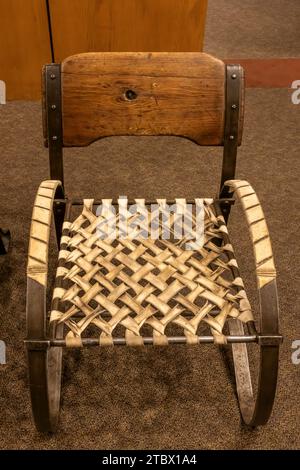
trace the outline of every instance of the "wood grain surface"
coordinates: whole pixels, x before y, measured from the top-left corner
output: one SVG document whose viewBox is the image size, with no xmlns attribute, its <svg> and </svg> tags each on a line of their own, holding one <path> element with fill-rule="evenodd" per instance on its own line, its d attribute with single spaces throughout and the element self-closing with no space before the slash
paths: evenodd
<svg viewBox="0 0 300 470">
<path fill-rule="evenodd" d="M 206 54 L 200 53 L 88 53 L 70 57 L 62 63 L 63 129 L 64 146 L 85 146 L 101 137 L 113 135 L 174 135 L 183 136 L 203 145 L 221 145 L 223 141 L 224 123 L 224 91 L 225 67 L 223 62 Z"/>
<path fill-rule="evenodd" d="M 201 51 L 203 40 L 206 16 L 207 0 L 71 0 L 49 0 L 53 37 L 55 61 L 59 62 L 70 55 L 82 52 L 100 51 Z"/>
<path fill-rule="evenodd" d="M 51 50 L 49 36 L 46 2 L 39 0 L 23 1 L 25 0 L 0 0 L 0 80 L 4 80 L 6 84 L 7 99 L 12 100 L 25 99 L 23 100 L 40 99 L 41 94 L 40 75 L 41 68 L 43 64 L 51 62 Z"/>
</svg>

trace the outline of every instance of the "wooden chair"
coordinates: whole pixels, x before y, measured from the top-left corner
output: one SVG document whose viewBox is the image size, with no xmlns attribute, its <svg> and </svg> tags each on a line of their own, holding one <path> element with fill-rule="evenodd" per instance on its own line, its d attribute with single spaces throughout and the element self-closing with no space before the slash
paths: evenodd
<svg viewBox="0 0 300 470">
<path fill-rule="evenodd" d="M 112 345 L 140 346 L 145 344 L 164 345 L 176 343 L 197 344 L 201 343 L 230 344 L 232 349 L 238 398 L 243 419 L 248 426 L 266 424 L 271 412 L 276 388 L 279 346 L 282 340 L 278 330 L 278 309 L 275 270 L 269 234 L 262 209 L 254 190 L 248 182 L 235 179 L 236 154 L 242 138 L 244 101 L 244 70 L 238 65 L 225 65 L 222 61 L 203 53 L 87 53 L 69 57 L 60 64 L 46 65 L 43 70 L 44 97 L 43 102 L 45 143 L 49 147 L 51 180 L 41 182 L 34 204 L 30 236 L 27 272 L 27 346 L 31 397 L 34 419 L 38 431 L 54 431 L 57 426 L 60 404 L 62 349 Z M 97 228 L 103 217 L 95 214 L 95 206 L 108 201 L 97 199 L 78 200 L 66 198 L 64 194 L 63 147 L 86 146 L 100 138 L 114 135 L 172 135 L 185 137 L 200 145 L 224 147 L 220 192 L 215 199 L 203 199 L 205 231 L 203 247 L 187 250 L 181 241 L 161 238 L 161 224 L 158 238 L 104 239 L 98 236 Z M 227 229 L 229 213 L 235 197 L 241 202 L 252 241 L 256 265 L 257 284 L 260 301 L 260 317 L 258 326 L 254 321 Z M 53 213 L 59 250 L 57 271 L 50 316 L 47 316 L 46 299 L 49 239 Z M 253 394 L 246 343 L 256 343 L 260 351 L 258 394 Z M 82 205 L 82 214 L 74 220 L 74 206 Z M 157 199 L 159 210 L 164 211 L 166 201 Z M 189 201 L 179 199 L 177 203 L 185 208 Z M 139 200 L 144 208 L 150 201 Z M 170 223 L 174 229 L 174 217 Z"/>
</svg>

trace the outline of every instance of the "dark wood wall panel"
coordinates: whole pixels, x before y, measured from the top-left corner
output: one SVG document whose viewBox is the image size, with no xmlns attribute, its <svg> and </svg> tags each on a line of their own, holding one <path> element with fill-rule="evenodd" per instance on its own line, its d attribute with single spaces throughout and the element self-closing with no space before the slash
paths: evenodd
<svg viewBox="0 0 300 470">
<path fill-rule="evenodd" d="M 181 52 L 202 50 L 206 12 L 207 0 L 54 0 L 49 0 L 50 7 L 55 60 L 60 61 L 70 55 L 81 52 L 110 51 L 176 51 Z"/>
<path fill-rule="evenodd" d="M 6 84 L 7 99 L 40 99 L 40 82 L 41 68 L 44 63 L 51 62 L 51 52 L 46 4 L 46 0 L 0 0 L 0 80 L 4 80 Z"/>
</svg>

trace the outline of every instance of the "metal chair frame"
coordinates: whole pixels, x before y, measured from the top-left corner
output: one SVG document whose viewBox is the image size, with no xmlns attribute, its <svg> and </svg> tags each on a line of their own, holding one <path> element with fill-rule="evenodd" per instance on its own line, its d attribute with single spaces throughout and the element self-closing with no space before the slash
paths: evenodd
<svg viewBox="0 0 300 470">
<path fill-rule="evenodd" d="M 245 333 L 243 324 L 239 321 L 229 321 L 230 333 L 227 337 L 227 342 L 231 345 L 232 350 L 238 398 L 243 421 L 249 426 L 253 427 L 264 424 L 268 421 L 272 408 L 276 390 L 279 348 L 282 338 L 278 329 L 278 308 L 276 278 L 259 287 L 260 315 L 260 325 L 258 331 L 254 322 L 247 322 L 247 333 Z M 27 337 L 25 341 L 28 354 L 30 388 L 33 414 L 36 426 L 39 431 L 56 431 L 60 405 L 62 358 L 62 348 L 66 346 L 61 327 L 57 328 L 55 336 L 49 335 L 46 304 L 46 286 L 28 276 L 27 293 Z M 50 210 L 54 217 L 58 248 L 61 240 L 63 222 L 68 219 L 72 206 L 82 204 L 80 200 L 70 200 L 64 195 L 62 101 L 61 72 L 61 64 L 51 64 L 44 67 L 44 91 L 45 130 L 46 144 L 49 150 L 51 180 L 60 181 L 55 188 Z M 242 67 L 238 65 L 226 65 L 225 116 L 223 161 L 220 191 L 214 202 L 227 224 L 232 204 L 234 203 L 234 191 L 227 181 L 235 178 L 236 159 L 241 122 L 242 122 L 244 77 Z M 247 343 L 256 343 L 260 351 L 260 357 L 258 391 L 256 397 L 253 394 L 247 349 Z M 199 336 L 199 343 L 213 343 L 213 336 Z M 99 344 L 95 339 L 84 338 L 83 346 L 91 346 Z M 176 343 L 185 342 L 185 337 L 175 337 L 169 342 Z M 113 344 L 120 345 L 125 343 L 123 338 L 116 338 Z M 145 344 L 152 344 L 152 337 L 144 339 Z"/>
</svg>

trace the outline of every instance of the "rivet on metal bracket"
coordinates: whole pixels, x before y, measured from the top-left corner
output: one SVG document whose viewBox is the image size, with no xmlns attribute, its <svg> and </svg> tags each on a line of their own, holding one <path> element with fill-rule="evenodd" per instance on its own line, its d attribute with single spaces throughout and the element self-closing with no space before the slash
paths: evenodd
<svg viewBox="0 0 300 470">
<path fill-rule="evenodd" d="M 57 140 L 57 136 L 55 134 L 53 137 L 52 135 L 52 140 L 55 141 Z"/>
<path fill-rule="evenodd" d="M 232 79 L 236 79 L 237 78 L 237 74 L 233 73 L 231 76 Z"/>
<path fill-rule="evenodd" d="M 235 138 L 235 136 L 234 135 L 230 135 L 229 138 L 229 140 L 234 140 Z"/>
<path fill-rule="evenodd" d="M 50 73 L 50 77 L 52 80 L 56 78 L 56 75 L 52 73 L 51 75 Z"/>
<path fill-rule="evenodd" d="M 56 110 L 56 108 L 57 108 L 55 104 L 52 104 L 51 107 L 52 110 Z"/>
</svg>

